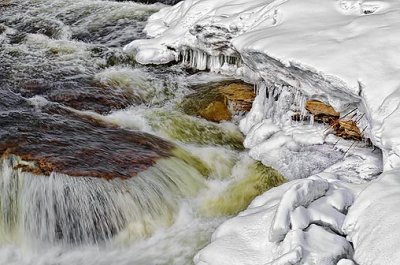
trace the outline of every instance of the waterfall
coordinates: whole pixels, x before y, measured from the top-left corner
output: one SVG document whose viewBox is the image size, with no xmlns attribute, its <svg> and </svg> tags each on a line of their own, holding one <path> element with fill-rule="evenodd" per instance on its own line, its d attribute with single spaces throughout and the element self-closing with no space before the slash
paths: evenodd
<svg viewBox="0 0 400 265">
<path fill-rule="evenodd" d="M 130 238 L 144 237 L 150 235 L 155 228 L 172 224 L 179 209 L 178 199 L 187 196 L 195 195 L 197 191 L 205 186 L 205 179 L 197 170 L 178 158 L 161 159 L 153 166 L 128 180 L 118 179 L 109 180 L 86 177 L 71 177 L 53 172 L 50 176 L 37 176 L 30 173 L 22 172 L 20 167 L 23 163 L 17 156 L 12 156 L 8 159 L 2 159 L 0 169 L 0 241 L 18 240 L 35 242 L 37 241 L 52 244 L 60 243 L 65 245 L 99 243 L 112 238 L 127 226 L 136 228 L 130 230 Z"/>
</svg>

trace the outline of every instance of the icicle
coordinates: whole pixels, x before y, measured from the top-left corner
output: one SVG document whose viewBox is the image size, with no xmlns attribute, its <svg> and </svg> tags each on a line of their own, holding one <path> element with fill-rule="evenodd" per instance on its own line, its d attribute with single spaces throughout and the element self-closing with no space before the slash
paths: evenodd
<svg viewBox="0 0 400 265">
<path fill-rule="evenodd" d="M 183 66 L 200 70 L 208 70 L 212 72 L 220 72 L 224 68 L 230 69 L 234 69 L 242 66 L 242 62 L 241 58 L 234 56 L 228 56 L 223 54 L 215 56 L 210 55 L 200 50 L 194 50 L 189 48 L 185 48 L 180 51 L 178 58 Z"/>
</svg>

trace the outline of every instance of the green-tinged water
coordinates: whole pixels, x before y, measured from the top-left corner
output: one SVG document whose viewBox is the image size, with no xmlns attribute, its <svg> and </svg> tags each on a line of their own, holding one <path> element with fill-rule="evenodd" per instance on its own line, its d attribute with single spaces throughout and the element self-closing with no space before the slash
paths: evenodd
<svg viewBox="0 0 400 265">
<path fill-rule="evenodd" d="M 149 16 L 161 8 L 160 4 L 146 5 L 129 2 L 86 0 L 19 0 L 0 8 L 0 184 L 0 265 L 184 265 L 193 264 L 193 255 L 210 242 L 212 233 L 224 220 L 246 208 L 253 198 L 272 187 L 280 184 L 285 180 L 277 172 L 252 161 L 243 149 L 243 136 L 233 122 L 214 123 L 180 112 L 179 106 L 183 96 L 192 93 L 190 81 L 202 79 L 204 83 L 215 81 L 215 76 L 193 76 L 179 66 L 141 66 L 123 52 L 122 47 L 133 39 L 144 38 L 143 28 Z M 69 175 L 61 172 L 74 172 Z"/>
<path fill-rule="evenodd" d="M 217 124 L 176 112 L 157 111 L 146 116 L 152 129 L 167 137 L 184 143 L 201 144 L 206 144 L 226 146 L 236 149 L 241 150 L 244 148 L 242 143 L 244 139 L 238 128 L 229 123 L 223 124 Z"/>
<path fill-rule="evenodd" d="M 257 162 L 251 161 L 250 164 L 240 165 L 237 166 L 246 168 L 243 170 L 244 176 L 234 181 L 228 185 L 226 189 L 223 190 L 213 198 L 207 200 L 204 205 L 202 210 L 206 215 L 215 216 L 221 216 L 233 215 L 245 210 L 254 198 L 272 188 L 283 184 L 286 180 L 281 174 L 272 168 L 264 166 L 261 162 Z"/>
</svg>

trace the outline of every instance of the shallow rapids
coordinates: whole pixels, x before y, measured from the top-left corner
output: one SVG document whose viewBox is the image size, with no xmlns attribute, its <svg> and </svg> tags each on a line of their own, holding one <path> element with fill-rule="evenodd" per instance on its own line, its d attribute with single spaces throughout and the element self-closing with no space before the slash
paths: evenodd
<svg viewBox="0 0 400 265">
<path fill-rule="evenodd" d="M 227 79 L 223 77 L 204 73 L 191 74 L 179 66 L 141 66 L 121 51 L 124 45 L 135 39 L 145 37 L 143 29 L 148 17 L 164 5 L 159 3 L 149 5 L 131 2 L 76 0 L 9 1 L 0 7 L 0 148 L 2 154 L 0 164 L 0 265 L 59 265 L 192 264 L 193 255 L 208 243 L 215 228 L 230 216 L 246 208 L 253 198 L 286 180 L 279 173 L 252 160 L 243 150 L 243 136 L 233 122 L 215 123 L 184 114 L 177 106 L 183 96 L 193 92 L 190 85 Z"/>
</svg>

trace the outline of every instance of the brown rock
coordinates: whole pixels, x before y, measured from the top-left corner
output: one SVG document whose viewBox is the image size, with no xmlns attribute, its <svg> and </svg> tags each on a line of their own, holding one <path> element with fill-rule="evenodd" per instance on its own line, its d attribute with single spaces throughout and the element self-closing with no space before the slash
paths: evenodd
<svg viewBox="0 0 400 265">
<path fill-rule="evenodd" d="M 22 170 L 37 174 L 50 175 L 53 171 L 73 176 L 93 177 L 109 179 L 116 178 L 130 178 L 145 170 L 156 163 L 159 159 L 172 156 L 173 144 L 150 134 L 122 129 L 102 121 L 93 116 L 86 115 L 70 111 L 55 104 L 50 104 L 37 111 L 31 106 L 13 95 L 0 98 L 0 154 L 4 159 L 11 155 L 19 156 L 23 161 L 31 162 L 18 165 Z"/>
<path fill-rule="evenodd" d="M 218 122 L 223 121 L 227 121 L 231 120 L 232 116 L 227 106 L 224 102 L 218 101 L 214 101 L 209 104 L 206 108 L 200 111 L 200 116 L 210 121 Z"/>
<path fill-rule="evenodd" d="M 234 110 L 234 111 L 241 112 L 245 111 L 246 112 L 250 111 L 253 102 L 256 95 L 254 92 L 253 86 L 245 83 L 232 83 L 234 84 L 224 85 L 219 87 L 219 89 L 224 96 L 225 96 L 228 101 L 232 103 Z"/>
<path fill-rule="evenodd" d="M 305 107 L 307 111 L 314 115 L 314 120 L 318 122 L 330 123 L 331 122 L 338 119 L 340 117 L 340 113 L 336 111 L 333 107 L 323 102 L 316 100 L 308 100 Z"/>
<path fill-rule="evenodd" d="M 122 109 L 127 107 L 133 103 L 133 101 L 125 90 L 112 89 L 103 87 L 95 83 L 91 84 L 83 80 L 82 83 L 72 82 L 54 83 L 37 80 L 32 80 L 21 83 L 19 91 L 23 97 L 32 97 L 36 95 L 40 95 L 51 101 L 60 103 L 79 110 L 90 110 L 99 113 L 107 113 L 113 110 Z"/>
<path fill-rule="evenodd" d="M 230 120 L 232 116 L 229 106 L 232 106 L 233 112 L 246 112 L 250 110 L 255 96 L 252 86 L 240 81 L 227 81 L 223 82 L 220 82 L 192 87 L 197 91 L 185 97 L 180 105 L 186 114 L 200 116 L 210 121 L 215 121 Z"/>
<path fill-rule="evenodd" d="M 333 126 L 336 135 L 345 139 L 353 140 L 357 140 L 358 141 L 362 140 L 362 135 L 355 121 L 351 120 L 346 120 L 348 121 L 337 121 Z"/>
</svg>

